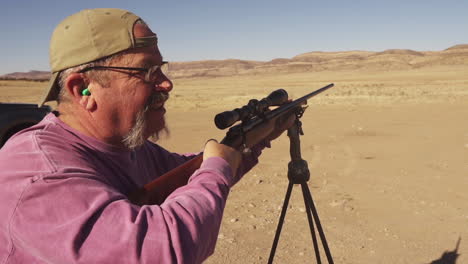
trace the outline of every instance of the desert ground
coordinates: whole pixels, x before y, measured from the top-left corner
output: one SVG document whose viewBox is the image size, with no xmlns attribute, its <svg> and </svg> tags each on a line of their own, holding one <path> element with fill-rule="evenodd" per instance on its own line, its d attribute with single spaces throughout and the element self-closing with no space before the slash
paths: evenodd
<svg viewBox="0 0 468 264">
<path fill-rule="evenodd" d="M 195 152 L 200 150 L 208 138 L 221 139 L 226 131 L 217 130 L 212 119 L 217 113 L 244 105 L 252 98 L 261 99 L 277 88 L 285 88 L 293 99 L 333 82 L 335 87 L 309 100 L 309 107 L 302 118 L 304 134 L 301 138 L 302 156 L 308 163 L 311 174 L 309 185 L 335 263 L 446 263 L 468 264 L 468 62 L 455 65 L 443 64 L 419 68 L 374 69 L 370 67 L 294 72 L 268 72 L 227 76 L 180 78 L 174 79 L 175 87 L 167 106 L 167 118 L 171 134 L 158 143 L 175 152 Z M 252 170 L 232 189 L 225 212 L 216 251 L 205 263 L 267 263 L 288 183 L 289 139 L 283 134 L 260 158 L 260 163 Z M 315 263 L 315 256 L 300 186 L 294 186 L 274 263 Z M 46 83 L 19 81 L 0 81 L 0 102 L 37 102 Z M 322 263 L 327 263 L 322 249 Z"/>
</svg>

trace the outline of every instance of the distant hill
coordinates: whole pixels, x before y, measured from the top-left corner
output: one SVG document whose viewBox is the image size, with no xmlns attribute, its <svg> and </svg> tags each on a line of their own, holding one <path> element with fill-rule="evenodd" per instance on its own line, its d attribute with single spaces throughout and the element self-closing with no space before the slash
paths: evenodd
<svg viewBox="0 0 468 264">
<path fill-rule="evenodd" d="M 462 49 L 468 49 L 468 44 L 459 44 L 461 45 L 456 45 L 446 49 L 447 50 Z"/>
<path fill-rule="evenodd" d="M 0 76 L 0 79 L 22 80 L 30 80 L 45 81 L 49 80 L 50 76 L 51 76 L 50 72 L 46 71 L 36 71 L 32 70 L 34 71 L 24 72 L 16 72 L 3 75 Z"/>
<path fill-rule="evenodd" d="M 468 44 L 462 44 L 453 46 L 441 51 L 417 51 L 406 49 L 391 49 L 380 52 L 360 51 L 326 52 L 317 51 L 300 54 L 292 58 L 278 58 L 267 62 L 232 59 L 222 60 L 211 60 L 184 62 L 170 62 L 170 78 L 188 78 L 228 76 L 249 74 L 280 73 L 305 72 L 313 72 L 329 70 L 370 70 L 374 71 L 403 70 L 422 68 L 444 65 L 468 65 Z M 38 71 L 31 71 L 26 73 L 17 72 L 0 76 L 0 79 L 14 79 L 47 80 L 50 76 L 50 72 Z"/>
</svg>

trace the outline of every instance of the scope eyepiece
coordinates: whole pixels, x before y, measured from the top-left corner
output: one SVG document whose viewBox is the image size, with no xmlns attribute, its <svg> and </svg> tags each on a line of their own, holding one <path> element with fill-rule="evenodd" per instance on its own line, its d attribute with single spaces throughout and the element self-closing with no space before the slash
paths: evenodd
<svg viewBox="0 0 468 264">
<path fill-rule="evenodd" d="M 269 106 L 277 106 L 286 103 L 288 100 L 288 93 L 283 89 L 278 89 L 273 92 L 265 98 L 259 101 L 254 99 L 250 100 L 249 103 L 241 108 L 237 108 L 231 111 L 227 111 L 220 113 L 216 115 L 214 121 L 217 128 L 222 129 L 229 127 L 238 121 L 247 118 L 252 118 L 253 116 L 260 115 L 267 111 Z"/>
<path fill-rule="evenodd" d="M 214 120 L 216 127 L 220 129 L 224 129 L 231 126 L 233 124 L 239 120 L 240 120 L 240 116 L 238 112 L 239 111 L 233 110 L 231 111 L 227 111 L 220 113 L 216 115 Z"/>
</svg>

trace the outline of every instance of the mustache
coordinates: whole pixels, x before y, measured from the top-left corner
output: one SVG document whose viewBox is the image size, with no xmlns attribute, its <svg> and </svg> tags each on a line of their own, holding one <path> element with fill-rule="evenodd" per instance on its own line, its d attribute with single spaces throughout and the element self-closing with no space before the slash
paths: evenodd
<svg viewBox="0 0 468 264">
<path fill-rule="evenodd" d="M 169 99 L 169 93 L 167 92 L 155 92 L 153 93 L 152 93 L 147 102 L 145 108 L 149 108 L 154 104 L 158 104 L 163 103 Z"/>
</svg>

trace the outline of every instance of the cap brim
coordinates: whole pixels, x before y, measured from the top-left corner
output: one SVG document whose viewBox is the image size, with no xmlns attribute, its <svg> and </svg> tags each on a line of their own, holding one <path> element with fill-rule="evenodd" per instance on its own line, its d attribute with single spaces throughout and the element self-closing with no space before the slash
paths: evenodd
<svg viewBox="0 0 468 264">
<path fill-rule="evenodd" d="M 38 104 L 40 108 L 45 103 L 49 101 L 53 101 L 58 99 L 59 92 L 60 90 L 58 82 L 59 82 L 58 77 L 60 73 L 60 71 L 58 72 L 54 72 L 51 77 L 49 81 L 49 83 L 45 91 L 41 100 Z"/>
</svg>

